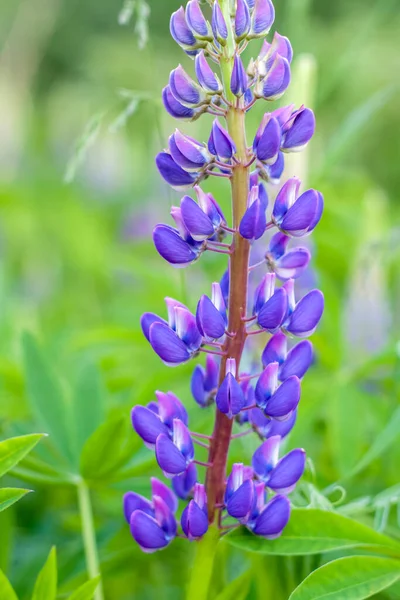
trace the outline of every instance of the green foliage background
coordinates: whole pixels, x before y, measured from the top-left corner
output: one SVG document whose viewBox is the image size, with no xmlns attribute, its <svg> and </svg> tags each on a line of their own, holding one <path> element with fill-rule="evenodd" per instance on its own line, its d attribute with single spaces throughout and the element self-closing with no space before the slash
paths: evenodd
<svg viewBox="0 0 400 600">
<path fill-rule="evenodd" d="M 168 190 L 156 173 L 153 156 L 165 143 L 174 123 L 161 111 L 160 94 L 170 71 L 180 61 L 190 70 L 190 63 L 168 37 L 169 14 L 180 6 L 178 0 L 150 0 L 149 39 L 146 44 L 145 5 L 125 5 L 125 25 L 117 23 L 121 5 L 111 0 L 0 0 L 0 413 L 0 439 L 35 432 L 50 434 L 3 482 L 12 489 L 28 485 L 34 492 L 0 515 L 0 569 L 8 574 L 20 600 L 30 599 L 35 580 L 53 545 L 58 551 L 58 595 L 62 599 L 87 580 L 78 507 L 78 488 L 83 481 L 91 493 L 106 599 L 182 599 L 192 546 L 178 539 L 166 552 L 145 556 L 134 546 L 121 515 L 121 495 L 130 488 L 146 494 L 150 475 L 157 473 L 153 455 L 142 447 L 131 430 L 129 414 L 132 405 L 152 400 L 154 389 L 174 390 L 186 403 L 194 430 L 209 430 L 213 414 L 199 412 L 188 393 L 192 365 L 168 370 L 153 354 L 139 330 L 139 316 L 146 310 L 162 313 L 164 296 L 174 296 L 194 308 L 198 298 L 225 269 L 224 259 L 208 257 L 183 274 L 165 266 L 150 242 L 152 225 L 168 218 L 169 206 L 179 197 Z M 315 339 L 318 360 L 304 382 L 299 420 L 287 447 L 304 446 L 312 463 L 296 498 L 299 504 L 341 512 L 399 540 L 400 382 L 399 342 L 400 258 L 398 136 L 400 126 L 398 69 L 400 8 L 398 0 L 336 0 L 276 0 L 278 31 L 291 37 L 296 55 L 312 54 L 317 68 L 305 90 L 301 76 L 292 92 L 297 102 L 310 101 L 317 114 L 318 130 L 308 158 L 309 183 L 324 192 L 327 212 L 314 238 L 317 280 L 326 295 L 326 314 Z M 274 597 L 264 591 L 276 583 L 275 558 L 249 555 L 225 543 L 214 585 L 215 598 L 232 578 L 252 566 L 257 576 L 244 575 L 236 599 Z M 285 581 L 280 597 L 284 600 L 303 578 L 336 554 L 281 559 L 277 578 Z M 253 443 L 246 438 L 236 443 L 231 459 L 252 455 Z M 222 182 L 207 185 L 226 208 L 229 202 L 228 189 Z M 373 598 L 400 599 L 399 583 Z M 204 120 L 183 129 L 204 138 Z M 251 113 L 249 135 L 253 133 L 262 112 L 261 106 Z"/>
</svg>

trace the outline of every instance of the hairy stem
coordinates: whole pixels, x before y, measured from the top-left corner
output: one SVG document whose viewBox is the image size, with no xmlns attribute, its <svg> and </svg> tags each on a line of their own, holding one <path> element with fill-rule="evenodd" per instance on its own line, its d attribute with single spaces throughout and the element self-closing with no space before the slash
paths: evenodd
<svg viewBox="0 0 400 600">
<path fill-rule="evenodd" d="M 250 244 L 236 232 L 233 237 L 229 268 L 230 274 L 229 316 L 228 331 L 234 335 L 227 338 L 223 348 L 225 355 L 221 361 L 219 380 L 220 385 L 225 377 L 226 361 L 228 357 L 236 360 L 238 377 L 240 362 L 246 338 L 246 327 L 241 315 L 246 314 Z M 208 511 L 210 523 L 215 522 L 216 510 L 216 505 L 223 504 L 226 475 L 226 466 L 233 425 L 233 420 L 216 409 L 216 416 L 213 434 L 211 442 L 208 462 L 213 466 L 207 469 L 206 482 L 206 488 L 208 501 Z M 243 100 L 240 106 L 230 108 L 227 114 L 227 121 L 229 133 L 235 142 L 240 163 L 233 168 L 231 181 L 232 197 L 233 228 L 237 230 L 247 207 L 247 201 L 249 186 L 249 168 L 244 166 L 248 163 L 248 157 L 245 126 L 245 114 Z M 230 32 L 227 46 L 221 60 L 221 72 L 223 80 L 225 95 L 229 101 L 236 100 L 230 89 L 230 83 L 233 64 L 234 46 L 233 32 Z M 227 23 L 231 23 L 229 13 L 229 0 L 220 0 L 220 4 Z"/>
<path fill-rule="evenodd" d="M 91 502 L 89 488 L 83 479 L 77 485 L 78 501 L 81 518 L 83 542 L 86 560 L 88 574 L 90 579 L 97 577 L 100 573 L 99 561 L 96 540 L 92 506 Z M 94 600 L 104 600 L 102 582 L 100 581 L 94 596 Z"/>
</svg>

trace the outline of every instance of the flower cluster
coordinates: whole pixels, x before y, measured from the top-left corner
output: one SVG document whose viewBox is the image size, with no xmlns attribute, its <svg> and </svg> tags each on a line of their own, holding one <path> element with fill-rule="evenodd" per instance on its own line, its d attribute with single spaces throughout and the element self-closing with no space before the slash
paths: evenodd
<svg viewBox="0 0 400 600">
<path fill-rule="evenodd" d="M 156 249 L 167 262 L 181 268 L 197 260 L 206 250 L 229 256 L 229 268 L 220 282 L 212 283 L 211 294 L 200 297 L 195 314 L 176 299 L 166 298 L 166 318 L 147 312 L 141 318 L 142 330 L 154 351 L 166 365 L 177 366 L 206 352 L 206 364 L 194 367 L 191 383 L 192 397 L 201 408 L 216 406 L 216 423 L 212 436 L 191 432 L 185 407 L 172 392 L 159 392 L 147 406 L 135 406 L 132 412 L 133 428 L 153 452 L 165 477 L 171 479 L 173 491 L 158 479 L 152 479 L 152 501 L 130 491 L 124 498 L 124 511 L 134 539 L 146 553 L 163 548 L 178 534 L 197 541 L 205 535 L 210 525 L 216 523 L 223 533 L 236 521 L 256 534 L 271 539 L 281 534 L 290 517 L 289 495 L 304 472 L 306 459 L 304 450 L 298 448 L 279 458 L 282 442 L 295 425 L 301 394 L 301 381 L 313 361 L 313 346 L 307 339 L 316 329 L 323 313 L 324 299 L 320 290 L 313 290 L 298 300 L 294 283 L 311 261 L 310 251 L 305 247 L 292 245 L 293 240 L 310 234 L 321 220 L 324 197 L 314 189 L 302 191 L 299 179 L 289 178 L 279 190 L 271 209 L 265 182 L 278 186 L 285 166 L 284 153 L 300 151 L 314 135 L 315 119 L 311 109 L 290 105 L 265 113 L 251 146 L 245 143 L 244 125 L 238 133 L 232 122 L 243 123 L 242 119 L 258 100 L 274 101 L 282 96 L 290 83 L 290 66 L 293 54 L 289 40 L 276 32 L 271 42 L 264 41 L 259 56 L 245 66 L 241 57 L 250 40 L 267 36 L 274 22 L 274 8 L 270 0 L 209 0 L 209 21 L 198 0 L 191 0 L 172 15 L 170 26 L 172 37 L 194 61 L 195 80 L 180 65 L 172 71 L 162 96 L 165 108 L 174 118 L 193 121 L 206 112 L 215 116 L 207 143 L 200 142 L 177 130 L 169 138 L 168 148 L 157 156 L 156 164 L 164 180 L 176 190 L 194 190 L 195 196 L 186 195 L 170 212 L 176 226 L 157 224 L 152 235 Z M 231 181 L 234 198 L 242 194 L 241 208 L 233 203 L 234 222 L 229 224 L 215 198 L 198 185 L 210 176 L 223 177 Z M 230 441 L 253 432 L 263 442 L 253 455 L 251 467 L 234 463 L 227 477 L 226 465 Z M 262 332 L 270 336 L 262 354 L 260 367 L 253 372 L 241 372 L 240 361 L 249 339 Z M 262 262 L 249 265 L 250 246 L 271 231 Z M 248 304 L 248 281 L 250 273 L 263 266 L 266 271 Z M 195 444 L 208 450 L 208 463 L 195 460 Z M 176 517 L 179 498 L 188 502 L 180 518 L 181 534 Z M 204 484 L 199 481 L 198 466 L 208 469 Z M 232 436 L 233 422 L 243 430 Z M 211 65 L 220 66 L 219 76 Z M 302 341 L 287 344 L 297 337 Z"/>
</svg>

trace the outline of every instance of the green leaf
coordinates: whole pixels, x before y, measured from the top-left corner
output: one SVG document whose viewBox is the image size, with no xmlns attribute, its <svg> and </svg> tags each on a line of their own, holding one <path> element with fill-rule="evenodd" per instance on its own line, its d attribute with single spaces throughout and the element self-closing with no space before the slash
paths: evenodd
<svg viewBox="0 0 400 600">
<path fill-rule="evenodd" d="M 78 459 L 87 440 L 105 420 L 104 407 L 104 395 L 98 370 L 91 364 L 85 364 L 81 370 L 75 388 L 73 398 L 73 418 L 74 424 L 75 444 L 78 454 Z"/>
<path fill-rule="evenodd" d="M 119 464 L 122 444 L 125 437 L 126 420 L 122 414 L 112 418 L 105 423 L 101 425 L 87 441 L 82 451 L 80 468 L 82 476 L 86 479 L 90 480 L 98 480 L 107 478 L 110 474 L 115 475 L 114 470 Z"/>
<path fill-rule="evenodd" d="M 251 583 L 252 575 L 252 571 L 248 570 L 240 576 L 227 585 L 221 593 L 217 596 L 216 600 L 244 600 L 247 596 L 249 592 Z"/>
<path fill-rule="evenodd" d="M 13 589 L 10 583 L 2 571 L 0 569 L 0 596 L 1 600 L 18 600 L 18 598 Z"/>
<path fill-rule="evenodd" d="M 61 386 L 49 367 L 34 337 L 26 332 L 23 337 L 23 345 L 28 398 L 35 416 L 51 436 L 51 441 L 59 450 L 64 458 L 71 458 L 71 452 L 68 428 L 70 421 L 70 416 Z"/>
<path fill-rule="evenodd" d="M 0 512 L 10 507 L 24 496 L 32 491 L 30 490 L 14 488 L 4 488 L 0 490 Z"/>
<path fill-rule="evenodd" d="M 313 572 L 294 590 L 289 599 L 290 600 L 362 600 L 380 592 L 389 587 L 400 579 L 400 562 L 391 559 L 365 556 L 351 556 L 332 561 Z"/>
<path fill-rule="evenodd" d="M 384 453 L 396 440 L 400 434 L 400 406 L 395 412 L 382 432 L 377 436 L 367 452 L 364 455 L 361 459 L 346 477 L 346 479 L 359 473 L 367 467 L 372 462 Z"/>
<path fill-rule="evenodd" d="M 57 592 L 57 565 L 56 550 L 54 546 L 51 550 L 47 560 L 36 581 L 32 597 L 32 600 L 55 600 Z"/>
<path fill-rule="evenodd" d="M 33 449 L 43 436 L 43 434 L 33 434 L 16 437 L 0 442 L 0 477 L 2 476 L 14 467 L 18 463 Z"/>
<path fill-rule="evenodd" d="M 92 600 L 94 593 L 96 590 L 100 581 L 100 576 L 87 582 L 81 586 L 74 592 L 72 594 L 69 598 L 69 600 Z"/>
<path fill-rule="evenodd" d="M 300 555 L 317 554 L 335 550 L 353 548 L 369 548 L 382 553 L 394 554 L 400 556 L 400 543 L 356 521 L 350 519 L 339 514 L 318 509 L 293 509 L 289 523 L 281 536 L 275 540 L 267 540 L 254 535 L 245 529 L 241 528 L 227 535 L 224 539 L 235 546 L 247 551 L 277 555 Z"/>
</svg>

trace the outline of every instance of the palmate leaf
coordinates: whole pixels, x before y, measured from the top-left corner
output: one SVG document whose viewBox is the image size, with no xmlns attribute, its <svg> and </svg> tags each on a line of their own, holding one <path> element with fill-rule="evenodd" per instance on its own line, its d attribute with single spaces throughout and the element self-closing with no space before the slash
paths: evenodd
<svg viewBox="0 0 400 600">
<path fill-rule="evenodd" d="M 71 595 L 68 600 L 92 600 L 94 594 L 97 588 L 100 581 L 100 577 L 97 577 L 87 582 L 81 586 L 75 591 Z"/>
<path fill-rule="evenodd" d="M 122 451 L 122 441 L 125 437 L 126 425 L 126 419 L 123 415 L 119 415 L 110 419 L 99 427 L 87 441 L 82 451 L 80 468 L 82 476 L 88 480 L 105 480 L 109 475 L 114 475 L 115 470 L 120 466 L 120 459 Z"/>
<path fill-rule="evenodd" d="M 0 477 L 7 473 L 9 471 L 16 465 L 33 449 L 43 436 L 43 434 L 31 434 L 12 438 L 0 442 Z"/>
<path fill-rule="evenodd" d="M 400 562 L 392 559 L 366 556 L 353 556 L 338 559 L 328 563 L 310 574 L 292 593 L 288 600 L 363 600 L 388 588 L 400 579 Z"/>
<path fill-rule="evenodd" d="M 0 491 L 0 512 L 8 508 L 18 501 L 27 494 L 31 492 L 31 490 L 15 488 L 2 488 Z"/>
<path fill-rule="evenodd" d="M 71 417 L 70 408 L 66 401 L 63 390 L 59 381 L 49 366 L 39 347 L 35 338 L 30 333 L 25 333 L 22 340 L 24 356 L 28 401 L 36 418 L 50 436 L 52 444 L 56 447 L 62 456 L 72 462 L 72 456 L 70 434 Z"/>
<path fill-rule="evenodd" d="M 267 540 L 254 535 L 245 529 L 241 528 L 227 535 L 224 540 L 243 550 L 264 554 L 293 556 L 317 554 L 335 550 L 355 548 L 365 548 L 384 554 L 400 556 L 400 543 L 358 522 L 336 513 L 317 509 L 294 509 L 289 522 L 281 537 L 275 540 Z"/>
<path fill-rule="evenodd" d="M 1 600 L 18 600 L 18 598 L 13 589 L 10 583 L 2 571 L 0 569 L 0 596 Z"/>
<path fill-rule="evenodd" d="M 32 600 L 55 600 L 57 592 L 57 559 L 55 546 L 53 547 L 50 552 L 46 562 L 39 574 L 36 581 L 32 597 Z"/>
</svg>

